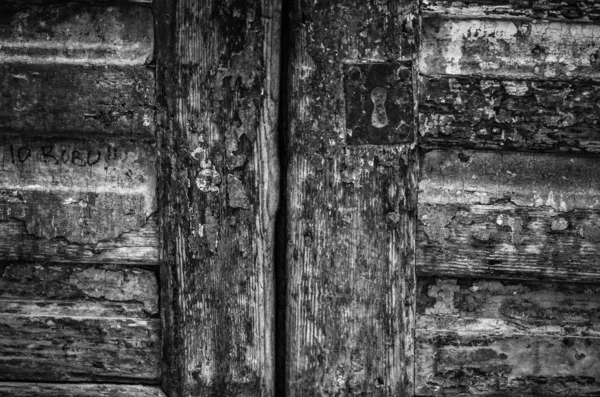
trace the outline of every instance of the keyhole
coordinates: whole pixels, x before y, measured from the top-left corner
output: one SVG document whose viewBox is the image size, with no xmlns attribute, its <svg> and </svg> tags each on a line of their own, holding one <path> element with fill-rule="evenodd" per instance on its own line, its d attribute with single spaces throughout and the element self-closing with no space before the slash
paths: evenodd
<svg viewBox="0 0 600 397">
<path fill-rule="evenodd" d="M 381 128 L 385 127 L 388 123 L 388 119 L 384 104 L 387 98 L 387 93 L 385 89 L 380 87 L 374 88 L 371 93 L 371 99 L 374 104 L 373 112 L 371 118 L 372 125 L 377 128 Z"/>
</svg>

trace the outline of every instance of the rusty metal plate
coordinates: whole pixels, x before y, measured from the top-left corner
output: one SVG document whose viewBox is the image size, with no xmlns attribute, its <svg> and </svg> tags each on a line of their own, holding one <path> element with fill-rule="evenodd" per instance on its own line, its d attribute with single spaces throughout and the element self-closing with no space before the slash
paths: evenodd
<svg viewBox="0 0 600 397">
<path fill-rule="evenodd" d="M 404 143 L 413 141 L 415 128 L 414 117 L 414 103 L 410 62 L 403 63 L 349 64 L 344 66 L 344 78 L 346 109 L 347 144 L 352 145 L 372 144 L 379 145 Z"/>
</svg>

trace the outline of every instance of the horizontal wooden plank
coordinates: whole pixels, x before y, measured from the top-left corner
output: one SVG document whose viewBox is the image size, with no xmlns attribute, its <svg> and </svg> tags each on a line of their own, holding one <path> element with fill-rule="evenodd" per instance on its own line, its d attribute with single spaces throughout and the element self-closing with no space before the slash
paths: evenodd
<svg viewBox="0 0 600 397">
<path fill-rule="evenodd" d="M 596 21 L 600 20 L 600 4 L 594 0 L 577 0 L 573 1 L 553 0 L 520 1 L 508 0 L 464 0 L 460 2 L 449 0 L 427 0 L 422 3 L 422 11 L 424 15 L 437 14 L 435 15 L 468 18 L 476 17 L 483 18 L 504 18 L 508 16 L 512 18 L 527 18 L 549 20 L 569 20 Z"/>
<path fill-rule="evenodd" d="M 87 381 L 135 380 L 142 381 L 156 381 L 158 377 L 160 353 L 160 322 L 158 318 L 158 288 L 156 276 L 151 271 L 118 267 L 51 265 L 3 264 L 0 268 L 0 380 Z"/>
<path fill-rule="evenodd" d="M 480 279 L 466 279 L 418 278 L 416 346 L 417 394 L 431 396 L 485 395 L 587 396 L 600 394 L 600 376 L 598 356 L 600 349 L 600 316 L 600 289 L 597 284 L 576 284 L 503 281 Z"/>
<path fill-rule="evenodd" d="M 154 82 L 153 71 L 145 67 L 113 66 L 48 65 L 0 64 L 0 84 L 3 88 L 0 98 L 0 131 L 16 131 L 25 133 L 48 132 L 56 133 L 65 132 L 74 133 L 80 136 L 90 133 L 98 133 L 152 136 L 154 128 Z"/>
<path fill-rule="evenodd" d="M 525 394 L 541 396 L 596 396 L 600 394 L 600 373 L 599 368 L 600 338 L 588 338 L 516 335 L 493 335 L 481 333 L 434 333 L 423 330 L 417 330 L 416 355 L 416 394 L 430 396 L 488 395 L 506 395 L 515 396 Z"/>
<path fill-rule="evenodd" d="M 575 209 L 600 209 L 600 159 L 596 157 L 583 157 L 525 153 L 505 153 L 494 151 L 446 150 L 435 150 L 426 153 L 422 162 L 422 173 L 419 185 L 419 203 L 424 204 L 488 204 L 500 201 L 510 202 L 517 206 L 532 207 L 545 207 L 558 211 L 569 211 Z"/>
<path fill-rule="evenodd" d="M 72 384 L 32 383 L 20 382 L 16 383 L 4 382 L 0 382 L 0 397 L 165 397 L 165 395 L 159 387 L 135 385 L 101 384 Z"/>
<path fill-rule="evenodd" d="M 422 178 L 419 184 L 419 220 L 417 270 L 419 274 L 476 276 L 582 281 L 594 281 L 600 279 L 598 242 L 600 234 L 598 183 L 600 162 L 597 158 L 518 153 L 451 151 L 429 151 L 422 162 Z"/>
<path fill-rule="evenodd" d="M 103 240 L 115 239 L 123 233 L 142 228 L 156 208 L 156 193 L 155 150 L 152 143 L 139 140 L 107 139 L 96 137 L 84 140 L 67 139 L 59 137 L 21 136 L 4 135 L 0 137 L 0 220 L 18 219 L 25 221 L 27 231 L 34 236 L 48 239 L 63 237 L 69 242 L 93 244 Z"/>
<path fill-rule="evenodd" d="M 147 319 L 158 315 L 158 286 L 156 276 L 152 271 L 116 266 L 47 265 L 15 263 L 9 264 L 0 264 L 0 314 L 47 316 L 119 317 Z"/>
<path fill-rule="evenodd" d="M 420 55 L 419 70 L 426 75 L 470 75 L 474 74 L 497 77 L 522 78 L 563 79 L 583 78 L 600 79 L 600 71 L 598 43 L 600 35 L 600 25 L 583 23 L 540 22 L 486 19 L 447 19 L 434 17 L 423 19 L 422 51 Z"/>
<path fill-rule="evenodd" d="M 519 207 L 509 203 L 505 204 L 471 205 L 421 205 L 419 209 L 417 272 L 422 275 L 452 275 L 466 277 L 484 277 L 600 282 L 600 212 L 576 210 L 565 212 L 553 211 L 547 207 L 541 208 Z"/>
<path fill-rule="evenodd" d="M 153 21 L 151 7 L 125 3 L 110 7 L 102 6 L 92 6 L 82 3 L 57 5 L 42 5 L 26 7 L 11 7 L 4 4 L 0 7 L 0 63 L 13 62 L 52 64 L 60 63 L 91 64 L 143 65 L 149 62 L 153 54 Z"/>
<path fill-rule="evenodd" d="M 97 263 L 108 264 L 113 263 L 133 265 L 157 265 L 159 252 L 158 229 L 156 218 L 151 216 L 146 224 L 139 229 L 121 234 L 117 239 L 101 241 L 94 244 L 83 244 L 67 242 L 64 238 L 45 239 L 34 236 L 27 231 L 24 221 L 20 221 L 13 219 L 6 221 L 0 221 L 0 260 L 70 263 Z"/>
<path fill-rule="evenodd" d="M 418 282 L 417 311 L 417 329 L 429 332 L 481 333 L 502 335 L 511 334 L 520 334 L 532 336 L 600 337 L 600 286 L 596 284 L 550 283 L 479 279 L 432 278 L 419 277 Z"/>
<path fill-rule="evenodd" d="M 52 265 L 2 264 L 0 268 L 0 327 L 2 334 L 0 341 L 0 379 L 57 381 L 74 380 L 108 380 L 119 379 L 156 380 L 158 375 L 160 340 L 160 324 L 156 317 L 158 313 L 158 287 L 155 274 L 151 271 L 117 267 Z"/>
<path fill-rule="evenodd" d="M 419 107 L 422 142 L 429 147 L 443 147 L 454 146 L 480 148 L 499 148 L 511 150 L 538 150 L 558 152 L 590 152 L 597 153 L 600 149 L 600 114 L 598 106 L 600 102 L 600 85 L 587 82 L 562 82 L 489 79 L 451 77 L 437 78 L 421 77 L 420 82 L 420 102 Z"/>
</svg>

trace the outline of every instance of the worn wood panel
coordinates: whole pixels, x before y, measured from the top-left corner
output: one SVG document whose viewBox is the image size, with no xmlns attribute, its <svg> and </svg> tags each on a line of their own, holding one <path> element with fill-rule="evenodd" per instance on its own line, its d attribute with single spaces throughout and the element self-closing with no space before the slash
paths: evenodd
<svg viewBox="0 0 600 397">
<path fill-rule="evenodd" d="M 93 244 L 103 240 L 117 239 L 123 233 L 142 228 L 156 209 L 155 192 L 156 188 L 155 149 L 153 143 L 140 140 L 110 139 L 96 137 L 84 140 L 45 136 L 27 136 L 1 135 L 0 140 L 0 221 L 15 219 L 23 220 L 29 233 L 37 237 L 48 239 L 61 237 L 72 243 Z"/>
<path fill-rule="evenodd" d="M 79 381 L 157 381 L 159 374 L 160 352 L 160 322 L 158 318 L 158 287 L 155 274 L 146 270 L 138 270 L 119 267 L 88 267 L 63 265 L 5 264 L 0 266 L 0 331 L 0 380 Z"/>
<path fill-rule="evenodd" d="M 281 2 L 276 0 L 248 1 L 185 0 L 177 2 L 157 1 L 158 28 L 157 44 L 158 80 L 162 113 L 159 148 L 161 154 L 159 179 L 164 182 L 160 189 L 163 239 L 162 296 L 166 334 L 163 379 L 164 388 L 171 396 L 274 396 L 274 228 L 279 196 L 278 129 L 281 17 Z"/>
<path fill-rule="evenodd" d="M 499 335 L 480 332 L 472 333 L 434 333 L 417 330 L 417 363 L 416 394 L 426 396 L 499 395 L 576 396 L 597 396 L 600 392 L 600 379 L 598 367 L 598 356 L 600 348 L 600 338 L 590 338 L 514 335 L 509 334 Z"/>
<path fill-rule="evenodd" d="M 412 330 L 414 318 L 414 221 L 409 214 L 414 212 L 417 161 L 409 146 L 389 144 L 414 141 L 415 124 L 412 103 L 411 75 L 414 39 L 415 2 L 409 1 L 377 2 L 354 2 L 346 1 L 314 2 L 296 1 L 290 6 L 289 93 L 286 196 L 287 250 L 286 396 L 304 396 L 371 395 L 376 396 L 413 395 L 413 347 Z M 382 132 L 388 125 L 396 130 Z M 349 115 L 347 111 L 363 113 Z"/>
<path fill-rule="evenodd" d="M 419 246 L 417 264 L 418 274 L 441 275 L 459 275 L 465 277 L 484 277 L 531 279 L 540 279 L 594 282 L 600 280 L 599 253 L 600 212 L 576 210 L 563 212 L 553 210 L 547 207 L 537 208 L 520 207 L 510 204 L 466 205 L 420 205 L 419 210 Z"/>
<path fill-rule="evenodd" d="M 434 14 L 459 18 L 505 18 L 509 16 L 513 18 L 519 18 L 568 21 L 578 20 L 585 21 L 600 21 L 600 6 L 596 0 L 577 0 L 573 1 L 553 0 L 522 1 L 506 0 L 468 0 L 459 2 L 446 0 L 427 0 L 422 2 L 422 14 L 427 15 Z"/>
<path fill-rule="evenodd" d="M 418 282 L 417 309 L 417 327 L 419 333 L 452 332 L 462 333 L 467 332 L 499 335 L 518 334 L 531 336 L 576 337 L 600 337 L 600 289 L 597 284 L 551 283 L 502 280 L 437 278 L 419 277 Z"/>
<path fill-rule="evenodd" d="M 584 23 L 542 22 L 487 19 L 458 19 L 424 18 L 419 67 L 420 71 L 427 75 L 445 74 L 456 75 L 472 75 L 499 76 L 513 78 L 536 78 L 561 80 L 579 78 L 589 78 L 597 80 L 600 76 L 599 49 L 600 25 Z"/>
<path fill-rule="evenodd" d="M 503 277 L 514 278 L 593 281 L 598 279 L 598 232 L 599 228 L 598 209 L 599 202 L 596 191 L 599 163 L 596 158 L 512 153 L 461 151 L 431 151 L 424 156 L 422 179 L 419 184 L 419 230 L 418 271 L 422 274 Z"/>
<path fill-rule="evenodd" d="M 421 279 L 419 281 L 417 333 L 417 394 L 430 396 L 445 395 L 511 395 L 578 396 L 597 395 L 600 391 L 600 383 L 597 359 L 600 347 L 598 310 L 600 306 L 600 291 L 595 284 L 561 284 L 462 279 Z"/>
<path fill-rule="evenodd" d="M 144 67 L 117 66 L 44 65 L 9 64 L 0 64 L 0 84 L 3 88 L 0 98 L 0 131 L 16 131 L 29 134 L 40 132 L 66 132 L 78 134 L 101 133 L 127 135 L 144 135 L 151 136 L 154 129 L 154 78 L 152 70 Z"/>
<path fill-rule="evenodd" d="M 39 238 L 29 233 L 24 222 L 13 219 L 6 221 L 0 221 L 0 260 L 75 263 L 92 263 L 142 265 L 157 265 L 159 256 L 158 225 L 155 217 L 150 217 L 147 223 L 138 229 L 122 233 L 117 239 L 100 241 L 94 244 L 71 243 L 62 238 L 49 239 Z"/>
<path fill-rule="evenodd" d="M 4 382 L 0 382 L 0 396 L 3 397 L 165 397 L 164 392 L 158 387 L 135 385 L 101 384 L 70 384 L 32 383 L 20 382 L 16 383 Z"/>
<path fill-rule="evenodd" d="M 464 78 L 436 78 L 422 77 L 420 81 L 419 104 L 420 130 L 423 144 L 432 147 L 458 146 L 465 148 L 500 148 L 510 150 L 532 150 L 550 152 L 598 152 L 600 148 L 599 119 L 600 107 L 600 86 L 591 82 L 565 82 Z"/>
<path fill-rule="evenodd" d="M 449 151 L 435 150 L 424 154 L 421 179 L 419 183 L 419 202 L 423 204 L 491 204 L 501 202 L 509 202 L 521 207 L 545 207 L 557 211 L 570 211 L 576 209 L 600 209 L 598 182 L 600 175 L 600 160 L 596 157 L 526 153 L 504 153 L 495 151 L 447 150 Z"/>
<path fill-rule="evenodd" d="M 23 7 L 17 7 L 3 3 L 0 7 L 0 63 L 13 62 L 52 64 L 62 64 L 143 65 L 150 62 L 153 54 L 153 21 L 151 8 L 129 3 L 121 3 L 112 7 L 92 6 L 80 3 L 59 5 L 50 5 Z"/>
</svg>

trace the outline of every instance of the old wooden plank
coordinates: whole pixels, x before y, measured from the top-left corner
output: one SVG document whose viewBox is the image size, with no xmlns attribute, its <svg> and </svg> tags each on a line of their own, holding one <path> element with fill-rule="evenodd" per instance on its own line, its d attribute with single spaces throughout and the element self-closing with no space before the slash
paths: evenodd
<svg viewBox="0 0 600 397">
<path fill-rule="evenodd" d="M 129 269 L 121 267 L 90 267 L 59 265 L 44 266 L 38 265 L 11 264 L 1 266 L 0 291 L 0 379 L 7 380 L 74 381 L 104 381 L 117 380 L 158 381 L 160 350 L 160 322 L 157 317 L 158 311 L 158 287 L 155 274 L 146 270 Z"/>
<path fill-rule="evenodd" d="M 503 201 L 526 207 L 545 207 L 557 211 L 570 211 L 576 209 L 600 210 L 600 193 L 598 181 L 600 174 L 600 160 L 596 157 L 585 157 L 524 153 L 506 153 L 489 151 L 451 150 L 446 151 L 435 150 L 425 154 L 422 165 L 422 175 L 419 185 L 419 202 L 423 204 L 491 204 Z"/>
<path fill-rule="evenodd" d="M 411 87 L 415 1 L 374 2 L 339 1 L 326 2 L 295 1 L 290 8 L 290 81 L 287 91 L 290 97 L 286 151 L 288 155 L 286 186 L 287 258 L 287 326 L 286 387 L 288 396 L 387 395 L 413 395 L 413 346 L 412 331 L 414 316 L 414 221 L 408 214 L 415 210 L 416 159 L 409 145 L 397 145 L 403 142 L 413 142 L 415 129 Z"/>
<path fill-rule="evenodd" d="M 465 332 L 501 335 L 518 334 L 531 336 L 582 337 L 600 337 L 600 289 L 597 284 L 551 283 L 479 279 L 428 278 L 419 277 L 418 282 L 417 311 L 417 329 L 425 333 L 446 332 Z"/>
<path fill-rule="evenodd" d="M 54 64 L 140 65 L 148 64 L 153 54 L 153 21 L 151 8 L 129 3 L 122 3 L 110 7 L 96 6 L 80 3 L 23 7 L 16 7 L 2 3 L 0 7 L 0 63 L 11 62 Z"/>
<path fill-rule="evenodd" d="M 425 396 L 496 395 L 502 395 L 585 396 L 597 396 L 600 392 L 600 376 L 598 357 L 600 353 L 600 338 L 591 338 L 517 335 L 497 335 L 478 332 L 474 333 L 434 333 L 417 330 L 417 359 L 416 394 Z"/>
<path fill-rule="evenodd" d="M 420 54 L 419 70 L 426 75 L 446 74 L 453 75 L 479 75 L 514 78 L 535 78 L 565 80 L 577 78 L 589 78 L 598 80 L 600 76 L 598 45 L 600 34 L 600 25 L 584 23 L 543 22 L 485 19 L 445 19 L 435 18 L 423 18 L 422 50 Z"/>
<path fill-rule="evenodd" d="M 599 277 L 597 236 L 600 224 L 596 189 L 599 163 L 596 158 L 512 153 L 457 151 L 434 151 L 424 155 L 422 180 L 419 184 L 419 228 L 418 271 L 422 274 L 502 277 L 536 279 L 595 281 Z"/>
<path fill-rule="evenodd" d="M 512 204 L 466 205 L 420 205 L 419 210 L 419 221 L 417 270 L 419 274 L 438 275 L 459 275 L 465 277 L 486 277 L 594 282 L 600 280 L 600 253 L 599 249 L 600 215 L 599 211 L 555 211 L 547 207 L 539 208 L 518 207 Z"/>
<path fill-rule="evenodd" d="M 70 263 L 90 263 L 144 265 L 157 265 L 159 261 L 158 227 L 155 217 L 150 217 L 147 223 L 135 230 L 125 232 L 115 239 L 100 241 L 94 244 L 71 243 L 62 238 L 47 239 L 37 237 L 29 233 L 24 222 L 13 219 L 6 221 L 0 221 L 0 260 Z"/>
<path fill-rule="evenodd" d="M 542 150 L 548 152 L 598 152 L 600 148 L 599 119 L 600 85 L 589 82 L 563 82 L 465 78 L 458 77 L 446 78 L 436 78 L 422 77 L 420 81 L 420 129 L 423 144 L 431 147 L 450 146 L 481 148 L 500 148 L 510 150 Z"/>
<path fill-rule="evenodd" d="M 34 383 L 20 382 L 16 383 L 6 382 L 0 382 L 0 396 L 3 397 L 165 397 L 164 393 L 159 387 L 135 385 L 103 384 L 78 384 L 74 383 L 70 384 Z"/>
<path fill-rule="evenodd" d="M 161 95 L 160 166 L 159 170 L 163 243 L 161 277 L 165 328 L 163 386 L 168 394 L 176 396 L 274 396 L 274 228 L 279 196 L 278 133 L 281 15 L 281 2 L 277 0 L 232 1 L 206 0 L 161 1 L 156 2 L 158 29 L 157 41 L 158 83 Z"/>
<path fill-rule="evenodd" d="M 578 396 L 597 395 L 600 391 L 600 380 L 597 359 L 600 347 L 600 319 L 597 314 L 600 307 L 600 291 L 596 284 L 573 284 L 460 279 L 420 278 L 417 302 L 417 394 L 430 396 L 493 395 L 511 395 Z"/>
<path fill-rule="evenodd" d="M 148 319 L 158 315 L 158 286 L 155 274 L 147 270 L 134 269 L 121 266 L 89 266 L 56 264 L 48 265 L 13 263 L 0 264 L 0 313 L 17 315 L 48 316 L 119 317 Z"/>
<path fill-rule="evenodd" d="M 0 85 L 4 88 L 0 97 L 0 131 L 16 131 L 25 133 L 48 132 L 66 132 L 79 134 L 98 133 L 137 135 L 151 136 L 154 128 L 154 79 L 152 70 L 142 67 L 116 66 L 46 65 L 9 64 L 0 64 Z"/>
<path fill-rule="evenodd" d="M 464 0 L 460 2 L 449 0 L 427 0 L 422 3 L 422 11 L 424 15 L 436 14 L 442 16 L 450 16 L 454 18 L 504 18 L 508 16 L 512 18 L 518 18 L 571 21 L 575 20 L 588 21 L 600 21 L 600 6 L 596 0 L 577 0 L 573 1 L 551 0 L 522 1 L 518 0 Z"/>
<path fill-rule="evenodd" d="M 90 244 L 117 238 L 124 233 L 143 227 L 156 208 L 155 192 L 156 188 L 155 149 L 152 143 L 144 141 L 94 137 L 86 140 L 44 136 L 25 136 L 3 135 L 0 139 L 0 220 L 18 219 L 24 221 L 28 232 L 37 237 L 48 239 L 59 237 L 65 238 L 68 242 Z"/>
</svg>

